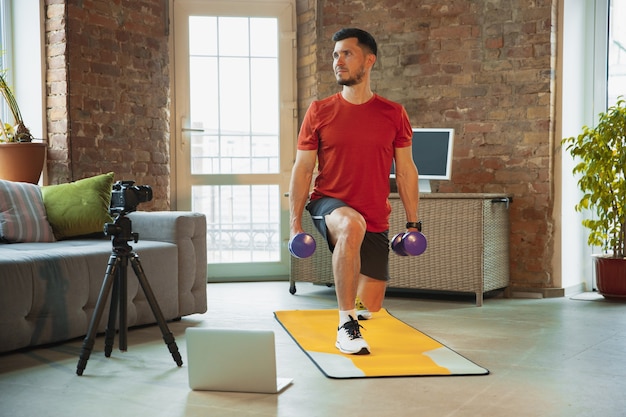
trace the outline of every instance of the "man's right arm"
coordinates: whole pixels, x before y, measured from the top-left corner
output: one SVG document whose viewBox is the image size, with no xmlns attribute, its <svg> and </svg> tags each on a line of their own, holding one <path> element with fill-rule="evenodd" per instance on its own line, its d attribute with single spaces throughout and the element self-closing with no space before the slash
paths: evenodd
<svg viewBox="0 0 626 417">
<path fill-rule="evenodd" d="M 302 225 L 302 216 L 304 208 L 308 200 L 312 177 L 315 166 L 317 155 L 317 150 L 297 150 L 295 162 L 292 171 L 289 190 L 290 214 L 290 237 L 298 233 L 303 232 Z"/>
</svg>

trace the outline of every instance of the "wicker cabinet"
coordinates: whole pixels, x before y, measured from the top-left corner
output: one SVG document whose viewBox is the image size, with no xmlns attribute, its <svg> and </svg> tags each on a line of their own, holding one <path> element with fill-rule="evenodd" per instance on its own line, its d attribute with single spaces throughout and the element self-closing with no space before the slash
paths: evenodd
<svg viewBox="0 0 626 417">
<path fill-rule="evenodd" d="M 421 290 L 472 293 L 476 294 L 476 305 L 482 305 L 484 292 L 507 287 L 509 282 L 509 196 L 497 194 L 444 194 L 434 193 L 420 195 L 420 216 L 428 242 L 428 250 L 418 257 L 400 257 L 391 252 L 389 265 L 390 277 L 389 287 Z M 324 241 L 311 224 L 310 216 L 306 215 L 303 222 L 304 229 L 313 234 L 319 247 L 311 258 L 304 259 L 291 258 L 290 291 L 296 293 L 295 281 L 332 285 L 331 255 Z M 392 214 L 390 220 L 390 237 L 403 230 L 406 220 L 402 204 L 397 194 L 391 194 Z"/>
</svg>

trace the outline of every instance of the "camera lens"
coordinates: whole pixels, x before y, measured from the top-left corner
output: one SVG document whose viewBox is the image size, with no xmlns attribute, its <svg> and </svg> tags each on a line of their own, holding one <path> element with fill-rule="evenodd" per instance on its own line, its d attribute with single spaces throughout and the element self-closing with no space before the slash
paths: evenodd
<svg viewBox="0 0 626 417">
<path fill-rule="evenodd" d="M 136 195 L 138 202 L 146 202 L 151 201 L 153 196 L 151 187 L 146 185 L 142 185 L 140 186 L 136 186 Z"/>
</svg>

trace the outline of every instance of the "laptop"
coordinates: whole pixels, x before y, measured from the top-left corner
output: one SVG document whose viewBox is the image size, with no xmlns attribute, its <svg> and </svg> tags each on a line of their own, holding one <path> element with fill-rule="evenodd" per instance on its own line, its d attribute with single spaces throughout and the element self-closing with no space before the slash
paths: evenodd
<svg viewBox="0 0 626 417">
<path fill-rule="evenodd" d="M 294 381 L 288 378 L 277 378 L 274 331 L 268 330 L 248 330 L 193 328 L 187 328 L 186 333 L 187 357 L 189 385 L 192 390 L 202 390 L 261 393 L 279 393 Z"/>
</svg>

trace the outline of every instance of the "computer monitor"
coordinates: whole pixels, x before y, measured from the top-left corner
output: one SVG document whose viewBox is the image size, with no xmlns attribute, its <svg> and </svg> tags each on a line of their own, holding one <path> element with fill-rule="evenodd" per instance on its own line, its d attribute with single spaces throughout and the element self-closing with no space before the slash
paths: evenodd
<svg viewBox="0 0 626 417">
<path fill-rule="evenodd" d="M 451 172 L 454 136 L 454 129 L 448 128 L 413 128 L 412 149 L 413 158 L 419 172 L 419 186 L 420 192 L 431 192 L 430 180 L 451 180 Z M 395 189 L 395 166 L 392 166 L 391 179 L 392 177 L 392 189 Z"/>
</svg>

